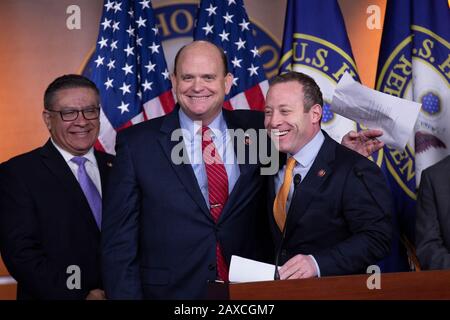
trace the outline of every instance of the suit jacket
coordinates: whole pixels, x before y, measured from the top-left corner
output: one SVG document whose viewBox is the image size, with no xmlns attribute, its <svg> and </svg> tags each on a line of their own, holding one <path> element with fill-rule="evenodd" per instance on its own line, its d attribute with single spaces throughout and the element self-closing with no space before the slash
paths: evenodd
<svg viewBox="0 0 450 320">
<path fill-rule="evenodd" d="M 312 254 L 319 265 L 321 276 L 365 273 L 367 266 L 374 264 L 389 253 L 392 229 L 390 220 L 391 206 L 391 197 L 381 171 L 375 164 L 353 151 L 337 143 L 324 132 L 324 142 L 308 173 L 297 187 L 291 201 L 286 221 L 286 232 L 284 240 L 275 222 L 272 207 L 275 196 L 273 176 L 269 179 L 269 206 L 271 230 L 277 248 L 280 248 L 280 266 L 297 254 Z"/>
<path fill-rule="evenodd" d="M 213 220 L 199 187 L 191 163 L 175 164 L 171 159 L 171 154 L 180 141 L 171 141 L 172 132 L 180 127 L 177 108 L 167 116 L 141 123 L 123 131 L 117 137 L 117 155 L 105 199 L 105 207 L 102 228 L 102 253 L 103 279 L 107 297 L 114 299 L 195 299 L 206 297 L 207 282 L 216 280 L 216 240 L 221 243 L 224 256 L 228 263 L 232 254 L 263 260 L 274 253 L 270 246 L 270 237 L 262 234 L 269 227 L 261 225 L 266 221 L 264 195 L 264 178 L 260 176 L 259 164 L 239 164 L 240 174 L 216 225 Z M 263 113 L 222 110 L 228 129 L 262 127 Z M 243 145 L 247 150 L 250 145 Z"/>
<path fill-rule="evenodd" d="M 423 269 L 450 269 L 450 155 L 444 159 L 432 166 L 422 172 L 417 202 L 416 231 L 416 253 Z"/>
<path fill-rule="evenodd" d="M 18 281 L 17 299 L 84 299 L 90 290 L 101 287 L 99 251 L 100 233 L 88 203 L 79 184 L 62 156 L 49 140 L 44 146 L 5 162 L 0 167 L 0 250 L 6 266 L 11 274 Z M 81 289 L 68 290 L 66 283 L 67 279 L 73 272 L 67 273 L 67 268 L 72 265 L 79 266 L 81 273 Z M 107 163 L 112 160 L 112 156 L 95 152 L 103 187 L 106 183 L 106 177 L 109 170 Z"/>
</svg>

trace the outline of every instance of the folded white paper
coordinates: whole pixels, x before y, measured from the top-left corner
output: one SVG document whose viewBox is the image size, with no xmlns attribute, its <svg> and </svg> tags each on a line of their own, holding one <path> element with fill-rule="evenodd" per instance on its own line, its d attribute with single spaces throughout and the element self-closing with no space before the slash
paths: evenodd
<svg viewBox="0 0 450 320">
<path fill-rule="evenodd" d="M 421 104 L 416 102 L 389 95 L 364 86 L 357 82 L 346 72 L 339 81 L 335 90 L 331 104 L 331 110 L 336 113 L 355 121 L 370 129 L 379 129 L 383 130 L 383 135 L 379 139 L 389 146 L 396 149 L 403 150 L 413 133 L 413 129 L 417 119 L 420 110 Z"/>
<path fill-rule="evenodd" d="M 246 282 L 265 281 L 274 280 L 274 276 L 275 266 L 271 264 L 264 263 L 249 259 L 233 255 L 231 259 L 230 269 L 229 274 L 229 282 Z"/>
</svg>

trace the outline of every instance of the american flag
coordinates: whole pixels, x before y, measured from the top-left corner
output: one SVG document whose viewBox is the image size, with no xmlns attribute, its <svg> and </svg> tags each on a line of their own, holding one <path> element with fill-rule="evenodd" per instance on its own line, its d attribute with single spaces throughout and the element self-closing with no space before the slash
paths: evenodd
<svg viewBox="0 0 450 320">
<path fill-rule="evenodd" d="M 265 101 L 264 98 L 268 88 L 268 82 L 265 76 L 264 70 L 261 64 L 261 59 L 252 34 L 252 27 L 248 17 L 242 0 L 202 0 L 197 15 L 197 22 L 194 37 L 195 40 L 207 40 L 223 48 L 228 58 L 228 67 L 234 78 L 230 94 L 226 97 L 224 107 L 231 110 L 236 109 L 244 109 L 263 110 Z"/>
<path fill-rule="evenodd" d="M 96 83 L 100 91 L 102 109 L 100 134 L 95 148 L 114 155 L 115 140 L 117 131 L 143 121 L 163 115 L 173 110 L 174 104 L 169 74 L 155 21 L 151 0 L 130 0 L 116 1 L 106 0 L 104 5 L 95 52 L 84 74 Z"/>
</svg>

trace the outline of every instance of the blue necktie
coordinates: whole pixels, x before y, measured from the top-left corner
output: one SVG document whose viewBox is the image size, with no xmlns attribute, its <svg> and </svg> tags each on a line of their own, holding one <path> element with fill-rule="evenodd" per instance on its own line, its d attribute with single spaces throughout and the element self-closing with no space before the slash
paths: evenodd
<svg viewBox="0 0 450 320">
<path fill-rule="evenodd" d="M 78 169 L 77 173 L 78 181 L 85 195 L 93 214 L 98 227 L 101 228 L 101 223 L 102 215 L 101 217 L 102 209 L 102 200 L 99 192 L 96 187 L 94 183 L 87 173 L 85 166 L 87 159 L 88 158 L 77 156 L 70 160 L 78 165 Z"/>
</svg>

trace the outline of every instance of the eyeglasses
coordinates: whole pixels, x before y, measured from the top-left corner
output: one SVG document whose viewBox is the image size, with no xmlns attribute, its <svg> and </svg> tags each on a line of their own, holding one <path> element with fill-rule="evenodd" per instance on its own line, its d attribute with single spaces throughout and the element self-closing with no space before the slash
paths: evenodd
<svg viewBox="0 0 450 320">
<path fill-rule="evenodd" d="M 100 107 L 94 107 L 96 108 L 92 108 L 80 110 L 65 110 L 59 111 L 50 109 L 46 109 L 46 111 L 58 113 L 60 114 L 62 120 L 67 122 L 71 121 L 75 121 L 78 117 L 80 112 L 82 113 L 84 118 L 87 120 L 94 120 L 99 118 L 100 112 Z"/>
</svg>

